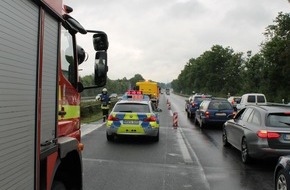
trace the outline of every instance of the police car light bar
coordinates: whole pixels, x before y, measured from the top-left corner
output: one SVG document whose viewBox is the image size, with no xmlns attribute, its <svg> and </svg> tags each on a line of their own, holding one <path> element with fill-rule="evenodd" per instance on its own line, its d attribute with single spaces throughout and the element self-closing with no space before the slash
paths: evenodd
<svg viewBox="0 0 290 190">
<path fill-rule="evenodd" d="M 149 101 L 150 99 L 148 95 L 143 95 L 142 91 L 130 90 L 128 91 L 127 91 L 126 95 L 123 96 L 123 99 L 128 100 L 142 100 Z"/>
<path fill-rule="evenodd" d="M 142 91 L 130 90 L 128 90 L 127 93 L 127 95 L 142 95 L 143 94 Z"/>
</svg>

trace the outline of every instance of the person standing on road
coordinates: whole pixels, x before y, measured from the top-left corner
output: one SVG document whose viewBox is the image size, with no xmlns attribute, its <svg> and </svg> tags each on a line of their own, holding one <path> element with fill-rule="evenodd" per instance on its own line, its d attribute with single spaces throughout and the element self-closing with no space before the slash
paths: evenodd
<svg viewBox="0 0 290 190">
<path fill-rule="evenodd" d="M 109 111 L 110 106 L 109 108 L 109 106 L 111 102 L 110 103 L 110 98 L 107 92 L 107 89 L 105 88 L 103 88 L 102 93 L 100 99 L 101 97 L 100 101 L 101 99 L 101 107 L 103 115 L 103 122 L 105 122 L 108 117 Z"/>
</svg>

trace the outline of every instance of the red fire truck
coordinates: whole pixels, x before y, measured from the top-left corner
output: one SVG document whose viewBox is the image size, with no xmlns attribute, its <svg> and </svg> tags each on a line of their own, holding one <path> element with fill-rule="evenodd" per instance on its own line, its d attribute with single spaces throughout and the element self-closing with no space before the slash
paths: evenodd
<svg viewBox="0 0 290 190">
<path fill-rule="evenodd" d="M 107 58 L 108 40 L 105 32 L 88 30 L 84 29 L 81 24 L 69 15 L 73 8 L 63 5 L 61 0 L 0 0 L 0 7 L 0 174 L 0 189 L 25 189 L 29 190 L 36 189 L 82 189 L 82 159 L 81 152 L 84 146 L 81 142 L 80 121 L 80 92 L 88 88 L 97 88 L 105 85 L 107 76 Z M 88 35 L 94 50 L 94 84 L 90 86 L 84 86 L 80 83 L 78 67 L 85 59 L 87 53 L 76 42 L 76 34 Z"/>
</svg>

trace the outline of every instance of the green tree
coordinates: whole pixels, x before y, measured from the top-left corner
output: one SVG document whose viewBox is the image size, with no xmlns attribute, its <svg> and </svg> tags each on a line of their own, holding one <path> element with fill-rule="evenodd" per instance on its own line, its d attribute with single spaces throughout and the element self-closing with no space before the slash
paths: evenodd
<svg viewBox="0 0 290 190">
<path fill-rule="evenodd" d="M 289 76 L 290 68 L 290 33 L 289 35 L 290 27 L 290 19 L 289 14 L 284 14 L 280 12 L 274 21 L 274 24 L 267 27 L 264 34 L 266 39 L 261 45 L 262 49 L 261 50 L 262 55 L 264 58 L 264 74 L 263 78 L 267 80 L 263 84 L 263 89 L 265 89 L 269 98 L 273 101 L 279 101 L 283 98 L 289 101 L 290 99 L 290 94 L 288 88 L 290 84 L 290 74 Z"/>
<path fill-rule="evenodd" d="M 245 63 L 243 68 L 246 72 L 243 73 L 243 91 L 246 92 L 261 92 L 262 88 L 261 89 L 263 79 L 264 63 L 264 59 L 261 54 L 256 54 L 252 57 L 249 57 Z"/>
<path fill-rule="evenodd" d="M 132 88 L 136 86 L 136 82 L 143 81 L 145 80 L 142 76 L 141 74 L 135 74 L 133 78 L 129 79 L 130 83 Z"/>
</svg>

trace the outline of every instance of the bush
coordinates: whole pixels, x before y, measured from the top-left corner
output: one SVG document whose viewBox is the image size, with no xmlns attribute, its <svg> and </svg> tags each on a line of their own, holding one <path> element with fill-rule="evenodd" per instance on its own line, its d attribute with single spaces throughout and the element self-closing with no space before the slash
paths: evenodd
<svg viewBox="0 0 290 190">
<path fill-rule="evenodd" d="M 80 112 L 81 118 L 81 122 L 84 123 L 88 123 L 96 121 L 101 119 L 102 118 L 102 114 L 101 105 L 99 101 L 90 101 L 88 102 L 81 102 Z M 114 101 L 111 101 L 110 110 L 111 112 L 111 110 L 117 101 L 118 100 L 113 100 Z"/>
</svg>

